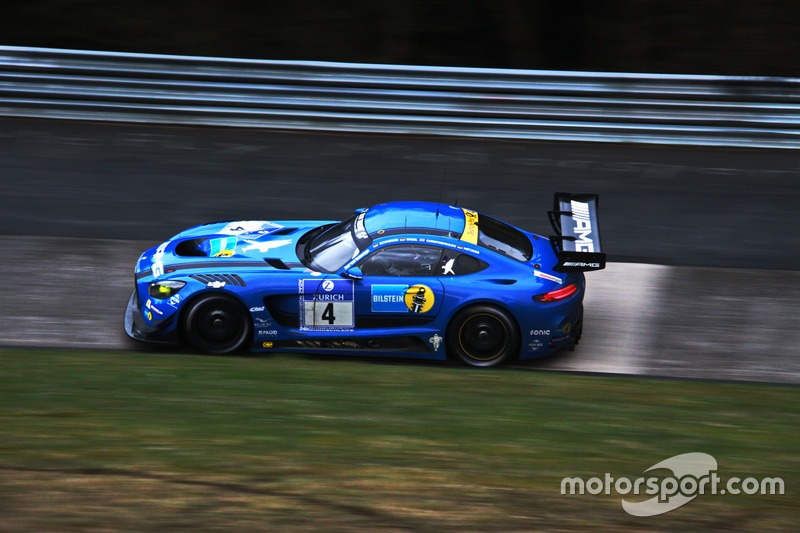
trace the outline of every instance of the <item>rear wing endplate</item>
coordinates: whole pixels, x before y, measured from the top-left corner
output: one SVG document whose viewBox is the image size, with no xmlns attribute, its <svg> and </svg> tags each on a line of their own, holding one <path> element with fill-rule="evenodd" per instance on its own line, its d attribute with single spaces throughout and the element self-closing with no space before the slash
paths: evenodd
<svg viewBox="0 0 800 533">
<path fill-rule="evenodd" d="M 588 271 L 604 269 L 606 264 L 606 254 L 602 252 L 600 237 L 597 211 L 599 202 L 599 195 L 587 194 L 555 193 L 554 198 L 554 210 L 548 212 L 549 219 L 557 235 L 550 237 L 550 241 L 559 261 L 554 270 L 560 272 Z"/>
</svg>

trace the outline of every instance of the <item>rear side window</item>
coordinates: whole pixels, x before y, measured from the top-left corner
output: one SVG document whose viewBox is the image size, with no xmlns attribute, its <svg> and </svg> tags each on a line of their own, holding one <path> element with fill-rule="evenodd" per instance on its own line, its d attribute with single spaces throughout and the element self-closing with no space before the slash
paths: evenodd
<svg viewBox="0 0 800 533">
<path fill-rule="evenodd" d="M 467 254 L 444 250 L 440 266 L 436 275 L 443 276 L 458 276 L 470 274 L 483 270 L 489 266 L 486 262 Z"/>
<path fill-rule="evenodd" d="M 420 245 L 399 245 L 382 248 L 369 256 L 361 263 L 360 267 L 364 275 L 395 276 L 432 276 L 437 275 L 436 269 L 440 261 L 441 250 L 435 247 Z"/>
<path fill-rule="evenodd" d="M 478 239 L 478 244 L 484 247 L 495 251 L 507 257 L 522 262 L 527 262 L 532 258 L 533 252 L 532 244 L 529 238 L 518 230 L 504 223 L 481 214 L 478 223 L 479 234 Z"/>
</svg>

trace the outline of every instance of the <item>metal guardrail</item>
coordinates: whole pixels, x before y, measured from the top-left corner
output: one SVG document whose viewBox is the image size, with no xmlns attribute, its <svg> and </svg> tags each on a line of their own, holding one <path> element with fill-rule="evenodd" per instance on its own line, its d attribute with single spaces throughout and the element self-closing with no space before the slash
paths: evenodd
<svg viewBox="0 0 800 533">
<path fill-rule="evenodd" d="M 200 125 L 382 133 L 402 133 L 518 139 L 622 142 L 782 148 L 800 148 L 800 79 L 607 73 L 359 64 L 300 61 L 273 61 L 82 51 L 0 46 L 0 116 Z"/>
</svg>

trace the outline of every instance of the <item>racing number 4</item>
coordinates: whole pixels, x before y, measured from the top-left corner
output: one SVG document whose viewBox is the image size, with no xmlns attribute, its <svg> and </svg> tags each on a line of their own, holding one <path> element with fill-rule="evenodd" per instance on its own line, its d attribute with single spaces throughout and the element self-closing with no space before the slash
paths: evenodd
<svg viewBox="0 0 800 533">
<path fill-rule="evenodd" d="M 335 324 L 336 318 L 334 314 L 334 307 L 333 303 L 328 303 L 323 311 L 322 316 L 321 314 L 321 319 L 327 321 L 328 324 L 331 325 Z"/>
</svg>

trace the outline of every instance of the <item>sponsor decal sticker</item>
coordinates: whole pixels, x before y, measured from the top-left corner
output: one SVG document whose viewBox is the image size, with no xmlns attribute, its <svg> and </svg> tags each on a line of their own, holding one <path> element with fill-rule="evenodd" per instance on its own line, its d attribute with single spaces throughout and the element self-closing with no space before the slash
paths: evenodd
<svg viewBox="0 0 800 533">
<path fill-rule="evenodd" d="M 433 307 L 435 299 L 433 291 L 427 285 L 414 285 L 406 289 L 404 301 L 409 310 L 414 313 L 426 313 Z"/>
<path fill-rule="evenodd" d="M 460 240 L 473 244 L 477 244 L 479 235 L 478 222 L 478 214 L 477 212 L 462 208 L 465 216 L 465 227 Z"/>
<path fill-rule="evenodd" d="M 352 279 L 301 279 L 299 282 L 300 330 L 352 330 L 354 326 L 354 287 Z"/>
<path fill-rule="evenodd" d="M 235 254 L 235 249 L 238 241 L 238 237 L 223 237 L 209 240 L 210 254 L 213 257 L 229 257 Z"/>
<path fill-rule="evenodd" d="M 265 341 L 267 342 L 262 342 L 262 348 L 273 348 L 274 344 L 274 343 L 270 341 Z"/>
<path fill-rule="evenodd" d="M 220 234 L 231 235 L 238 235 L 246 233 L 253 233 L 266 228 L 278 229 L 283 227 L 283 226 L 266 221 L 236 221 L 228 224 L 219 232 Z"/>
<path fill-rule="evenodd" d="M 145 307 L 150 311 L 151 311 L 159 316 L 163 316 L 163 311 L 159 309 L 153 304 L 152 303 L 150 298 L 146 302 Z"/>
<path fill-rule="evenodd" d="M 429 339 L 429 341 L 433 347 L 435 352 L 438 352 L 438 350 L 443 340 L 443 337 L 439 336 L 437 332 L 434 336 Z"/>
<path fill-rule="evenodd" d="M 589 205 L 588 203 L 571 200 L 571 204 L 572 218 L 575 224 L 574 230 L 578 239 L 574 242 L 576 251 L 583 252 L 594 252 L 594 242 L 589 236 L 593 232 Z"/>
<path fill-rule="evenodd" d="M 170 240 L 161 244 L 157 249 L 155 253 L 152 258 L 151 268 L 153 277 L 158 278 L 164 274 L 164 269 L 162 261 L 162 258 L 165 252 L 166 248 L 170 243 Z"/>
<path fill-rule="evenodd" d="M 442 275 L 455 275 L 453 268 L 454 263 L 456 258 L 452 258 L 447 261 L 447 263 L 442 266 L 442 271 L 443 269 Z"/>
<path fill-rule="evenodd" d="M 600 268 L 600 263 L 596 262 L 576 262 L 572 261 L 570 262 L 564 262 L 562 266 L 568 267 L 591 268 Z"/>
<path fill-rule="evenodd" d="M 371 308 L 372 312 L 381 313 L 379 312 L 400 313 L 409 312 L 405 302 L 405 293 L 409 285 L 383 285 L 377 284 L 371 286 Z"/>
<path fill-rule="evenodd" d="M 415 285 L 411 286 L 395 284 L 376 284 L 371 286 L 371 311 L 377 313 L 426 313 L 433 308 L 435 301 L 435 294 L 431 288 L 425 285 Z"/>
<path fill-rule="evenodd" d="M 368 235 L 366 230 L 364 221 L 367 211 L 368 210 L 363 210 L 356 218 L 354 224 L 354 232 L 357 239 L 362 240 L 368 239 Z"/>
<path fill-rule="evenodd" d="M 562 284 L 563 284 L 563 279 L 540 271 L 538 270 L 534 270 L 534 276 L 537 277 Z"/>
</svg>

